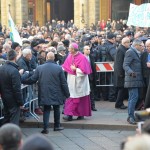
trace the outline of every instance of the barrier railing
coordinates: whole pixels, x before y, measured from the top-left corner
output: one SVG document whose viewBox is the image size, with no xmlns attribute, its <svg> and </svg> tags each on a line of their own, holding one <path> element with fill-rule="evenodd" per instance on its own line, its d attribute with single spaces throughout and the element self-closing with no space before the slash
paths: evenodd
<svg viewBox="0 0 150 150">
<path fill-rule="evenodd" d="M 96 66 L 97 77 L 97 81 L 96 86 L 113 86 L 113 77 L 114 67 L 113 69 L 114 62 L 95 62 Z"/>
<path fill-rule="evenodd" d="M 25 98 L 25 102 L 23 106 L 24 107 L 29 107 L 29 114 L 33 117 L 38 121 L 39 121 L 40 117 L 34 112 L 35 108 L 35 101 L 39 100 L 37 99 L 39 98 L 35 98 L 29 99 L 32 97 L 33 97 L 33 95 L 31 96 L 30 94 L 34 94 L 33 93 L 33 90 L 32 93 L 31 92 L 30 90 L 29 92 L 30 88 L 29 90 L 29 85 L 22 85 L 21 88 L 22 90 L 26 89 L 27 91 L 26 95 L 27 95 Z M 3 113 L 3 104 L 1 98 L 0 99 L 0 119 L 3 119 L 4 118 Z"/>
</svg>

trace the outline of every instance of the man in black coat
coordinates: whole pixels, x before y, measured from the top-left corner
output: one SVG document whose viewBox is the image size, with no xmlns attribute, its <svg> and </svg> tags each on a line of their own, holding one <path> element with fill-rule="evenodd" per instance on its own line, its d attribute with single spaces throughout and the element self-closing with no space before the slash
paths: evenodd
<svg viewBox="0 0 150 150">
<path fill-rule="evenodd" d="M 118 90 L 117 98 L 116 101 L 115 108 L 125 109 L 128 107 L 123 104 L 123 100 L 125 99 L 125 95 L 126 91 L 125 92 L 124 84 L 125 72 L 123 68 L 123 63 L 126 51 L 129 49 L 130 45 L 130 39 L 128 38 L 123 38 L 121 44 L 118 48 L 116 54 L 114 64 L 114 85 Z"/>
<path fill-rule="evenodd" d="M 145 103 L 144 108 L 147 109 L 145 108 L 150 108 L 150 86 L 149 82 L 150 68 L 150 40 L 147 40 L 145 44 L 146 46 L 146 51 L 144 52 L 143 53 L 141 57 L 142 66 L 142 70 L 144 81 L 146 86 L 144 90 L 144 94 L 146 94 L 145 101 Z"/>
<path fill-rule="evenodd" d="M 55 59 L 54 54 L 55 53 L 49 52 L 46 59 L 47 59 L 46 63 L 37 67 L 34 74 L 23 83 L 30 84 L 32 84 L 37 82 L 38 80 L 38 94 L 39 104 L 43 106 L 44 108 L 43 116 L 44 128 L 41 133 L 46 134 L 48 134 L 48 130 L 47 130 L 49 122 L 49 118 L 50 114 L 51 106 L 52 105 L 54 109 L 54 131 L 64 130 L 62 129 L 64 128 L 60 126 L 60 104 L 61 106 L 64 102 L 64 100 L 70 96 L 68 87 L 67 82 L 62 69 L 59 65 L 55 64 L 54 59 Z"/>
<path fill-rule="evenodd" d="M 19 73 L 17 64 L 16 63 L 15 64 L 17 55 L 16 52 L 14 50 L 10 50 L 7 55 L 8 61 L 7 63 L 0 67 L 0 92 L 4 107 L 4 123 L 9 123 L 7 122 L 13 123 L 19 125 L 20 110 L 20 106 L 23 106 L 23 100 L 21 90 L 21 80 L 20 75 Z"/>
<path fill-rule="evenodd" d="M 108 33 L 107 35 L 107 39 L 103 45 L 102 44 L 103 49 L 101 49 L 102 57 L 102 62 L 113 62 L 115 58 L 116 48 L 116 38 L 115 34 L 111 33 Z M 103 86 L 102 89 L 102 94 L 103 98 L 105 101 L 108 100 L 111 102 L 115 102 L 116 100 L 116 88 L 113 86 Z M 105 73 L 105 72 L 103 73 L 102 71 L 101 76 L 101 83 L 102 85 L 106 85 L 111 84 L 111 79 L 112 81 L 113 74 L 109 72 Z"/>
<path fill-rule="evenodd" d="M 96 66 L 94 62 L 94 58 L 90 55 L 90 47 L 88 46 L 84 46 L 83 51 L 86 58 L 87 58 L 90 63 L 92 70 L 92 72 L 89 76 L 89 80 L 91 92 L 90 93 L 91 104 L 91 108 L 93 111 L 97 111 L 97 109 L 95 107 L 95 96 L 94 96 L 96 85 Z"/>
</svg>

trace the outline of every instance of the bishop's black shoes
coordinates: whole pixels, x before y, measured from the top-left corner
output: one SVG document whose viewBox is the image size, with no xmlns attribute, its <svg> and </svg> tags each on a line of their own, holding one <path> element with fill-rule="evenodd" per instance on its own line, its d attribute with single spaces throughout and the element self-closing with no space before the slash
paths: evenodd
<svg viewBox="0 0 150 150">
<path fill-rule="evenodd" d="M 72 121 L 73 120 L 72 116 L 63 116 L 63 119 L 66 121 Z"/>
</svg>

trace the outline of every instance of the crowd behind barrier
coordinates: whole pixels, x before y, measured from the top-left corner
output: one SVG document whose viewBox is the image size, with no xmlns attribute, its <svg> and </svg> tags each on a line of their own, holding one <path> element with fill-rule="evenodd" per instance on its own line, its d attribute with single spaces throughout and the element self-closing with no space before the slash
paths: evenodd
<svg viewBox="0 0 150 150">
<path fill-rule="evenodd" d="M 2 63 L 6 62 L 7 53 L 11 48 L 15 50 L 18 54 L 17 58 L 17 62 L 19 65 L 19 69 L 23 69 L 31 74 L 32 74 L 38 65 L 45 63 L 46 59 L 46 54 L 51 51 L 55 53 L 55 61 L 58 65 L 62 65 L 68 54 L 69 43 L 76 42 L 79 46 L 79 51 L 83 52 L 84 46 L 89 46 L 90 50 L 90 56 L 94 59 L 96 70 L 96 76 L 92 75 L 91 78 L 95 78 L 96 82 L 94 86 L 92 86 L 93 91 L 92 92 L 92 99 L 97 100 L 103 99 L 104 100 L 108 100 L 111 102 L 116 102 L 120 85 L 118 87 L 115 82 L 116 72 L 114 66 L 115 59 L 120 60 L 119 58 L 124 58 L 120 57 L 115 58 L 115 54 L 122 44 L 122 38 L 129 38 L 129 43 L 131 46 L 134 39 L 139 39 L 144 42 L 149 39 L 150 28 L 142 28 L 130 26 L 128 27 L 126 24 L 126 20 L 121 19 L 117 21 L 109 19 L 106 21 L 102 20 L 96 24 L 92 24 L 88 28 L 86 24 L 81 30 L 76 26 L 72 20 L 67 23 L 60 21 L 52 20 L 52 22 L 47 22 L 45 26 L 40 27 L 37 21 L 35 25 L 30 21 L 24 22 L 22 27 L 20 26 L 16 26 L 19 32 L 23 43 L 22 47 L 18 42 L 12 42 L 9 38 L 9 29 L 4 26 L 1 28 L 0 37 L 0 58 L 3 59 Z M 32 93 L 27 96 L 29 100 L 36 99 L 36 97 L 31 96 L 33 91 L 31 86 L 25 88 Z M 126 108 L 123 103 L 115 106 L 117 108 L 125 109 Z M 125 77 L 124 73 L 117 77 L 120 81 L 125 78 Z M 27 54 L 27 51 L 22 51 L 27 48 L 31 49 L 31 54 Z M 143 48 L 143 52 L 147 53 L 147 48 L 144 44 Z M 144 61 L 145 61 L 144 65 L 146 65 L 147 59 L 145 56 Z M 126 94 L 124 99 L 128 99 L 128 94 Z M 141 97 L 145 97 L 146 93 L 146 89 L 143 96 Z M 145 83 L 148 84 L 147 76 Z M 120 88 L 125 87 L 122 84 Z M 147 70 L 147 66 L 144 66 Z M 122 71 L 123 67 L 122 61 Z M 145 74 L 149 74 L 148 72 Z"/>
</svg>

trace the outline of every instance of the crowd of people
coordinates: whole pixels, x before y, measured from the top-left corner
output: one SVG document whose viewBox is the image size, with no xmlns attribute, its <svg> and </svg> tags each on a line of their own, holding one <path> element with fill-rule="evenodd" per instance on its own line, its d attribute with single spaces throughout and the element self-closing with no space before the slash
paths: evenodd
<svg viewBox="0 0 150 150">
<path fill-rule="evenodd" d="M 119 109 L 128 109 L 128 116 L 127 121 L 131 124 L 136 124 L 136 120 L 134 116 L 134 111 L 146 108 L 150 106 L 149 97 L 150 92 L 149 79 L 150 58 L 149 55 L 150 49 L 149 28 L 141 28 L 132 26 L 128 27 L 125 20 L 113 21 L 109 19 L 105 22 L 104 20 L 100 21 L 96 25 L 92 24 L 89 28 L 85 25 L 84 29 L 80 29 L 73 23 L 73 19 L 67 23 L 63 21 L 57 21 L 47 22 L 45 26 L 39 27 L 38 22 L 34 25 L 29 21 L 24 23 L 23 27 L 17 26 L 19 32 L 22 40 L 22 45 L 11 40 L 9 35 L 10 31 L 5 26 L 0 29 L 0 58 L 4 60 L 8 60 L 4 65 L 0 67 L 1 76 L 0 77 L 0 92 L 4 107 L 4 123 L 9 122 L 14 123 L 19 125 L 19 119 L 20 109 L 24 109 L 23 106 L 26 101 L 22 94 L 25 95 L 26 91 L 21 89 L 21 83 L 29 84 L 31 94 L 33 90 L 33 85 L 31 84 L 38 82 L 38 102 L 36 106 L 36 113 L 42 115 L 43 113 L 43 129 L 42 133 L 47 134 L 48 130 L 49 116 L 53 105 L 54 112 L 54 131 L 64 130 L 63 129 L 60 124 L 60 105 L 64 104 L 64 115 L 63 119 L 71 122 L 76 115 L 78 120 L 84 119 L 84 116 L 91 116 L 91 111 L 97 111 L 95 104 L 95 100 L 101 100 L 115 102 L 114 108 Z M 96 86 L 99 80 L 101 85 L 110 84 L 111 74 L 102 72 L 99 79 L 97 74 L 95 62 L 113 62 L 114 64 L 113 82 L 114 86 Z M 123 104 L 124 99 L 128 99 L 128 107 Z"/>
</svg>

